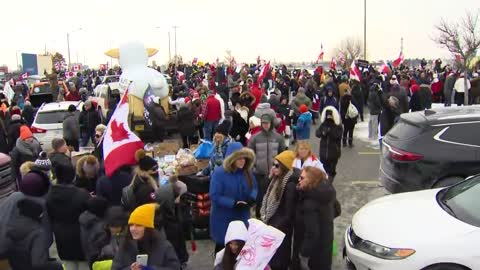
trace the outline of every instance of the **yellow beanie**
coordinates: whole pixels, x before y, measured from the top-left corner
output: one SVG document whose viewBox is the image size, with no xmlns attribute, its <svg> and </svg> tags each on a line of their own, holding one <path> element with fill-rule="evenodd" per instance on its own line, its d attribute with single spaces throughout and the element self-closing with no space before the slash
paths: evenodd
<svg viewBox="0 0 480 270">
<path fill-rule="evenodd" d="M 152 204 L 145 204 L 138 207 L 132 212 L 128 221 L 128 225 L 134 224 L 143 226 L 147 228 L 154 228 L 154 218 L 155 214 L 156 204 L 150 203 Z"/>
<path fill-rule="evenodd" d="M 275 159 L 277 160 L 284 166 L 290 170 L 292 169 L 294 160 L 295 158 L 295 154 L 294 152 L 290 150 L 286 150 L 276 156 Z"/>
</svg>

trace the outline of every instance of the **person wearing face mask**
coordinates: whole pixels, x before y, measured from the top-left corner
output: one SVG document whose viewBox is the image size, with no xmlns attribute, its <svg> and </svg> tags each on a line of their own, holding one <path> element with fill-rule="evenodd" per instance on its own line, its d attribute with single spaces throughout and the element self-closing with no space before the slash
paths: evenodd
<svg viewBox="0 0 480 270">
<path fill-rule="evenodd" d="M 155 269 L 174 270 L 180 270 L 181 266 L 173 247 L 154 227 L 154 220 L 158 205 L 151 203 L 139 206 L 132 212 L 128 221 L 129 226 L 127 238 L 120 244 L 120 248 L 114 258 L 111 269 L 114 270 L 122 270 L 126 269 L 135 270 Z M 146 255 L 147 259 L 145 266 L 137 262 L 137 255 Z"/>
<path fill-rule="evenodd" d="M 320 119 L 321 123 L 320 127 L 316 130 L 316 137 L 320 139 L 320 147 L 319 154 L 320 160 L 324 166 L 325 170 L 328 175 L 332 183 L 336 174 L 336 166 L 341 155 L 341 142 L 343 130 L 340 116 L 338 112 L 334 107 L 328 105 L 323 111 Z"/>
<path fill-rule="evenodd" d="M 294 259 L 299 255 L 301 267 L 297 269 L 324 270 L 331 270 L 332 258 L 332 247 L 334 236 L 334 228 L 333 224 L 334 216 L 334 205 L 336 196 L 336 192 L 334 188 L 328 180 L 326 174 L 316 167 L 305 167 L 302 171 L 297 185 L 298 195 L 297 207 L 295 218 L 296 218 L 295 237 L 300 239 L 300 243 L 296 243 L 299 250 L 294 250 Z"/>
<path fill-rule="evenodd" d="M 20 137 L 16 141 L 15 146 L 10 154 L 11 160 L 11 168 L 12 178 L 15 179 L 20 176 L 19 170 L 21 165 L 25 162 L 30 161 L 35 161 L 42 150 L 40 144 L 36 138 L 34 138 L 33 134 L 28 126 L 24 125 L 20 127 Z"/>
</svg>

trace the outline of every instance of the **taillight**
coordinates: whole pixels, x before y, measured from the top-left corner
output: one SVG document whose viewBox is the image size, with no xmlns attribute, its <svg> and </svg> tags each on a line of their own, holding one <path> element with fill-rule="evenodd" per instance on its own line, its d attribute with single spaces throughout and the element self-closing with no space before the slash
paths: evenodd
<svg viewBox="0 0 480 270">
<path fill-rule="evenodd" d="M 36 128 L 38 127 L 32 126 L 31 128 L 31 132 L 34 133 L 46 133 L 47 131 L 46 129 Z"/>
<path fill-rule="evenodd" d="M 388 149 L 391 157 L 396 160 L 401 161 L 417 161 L 423 159 L 423 155 L 415 153 L 402 150 L 391 146 L 387 146 Z"/>
</svg>

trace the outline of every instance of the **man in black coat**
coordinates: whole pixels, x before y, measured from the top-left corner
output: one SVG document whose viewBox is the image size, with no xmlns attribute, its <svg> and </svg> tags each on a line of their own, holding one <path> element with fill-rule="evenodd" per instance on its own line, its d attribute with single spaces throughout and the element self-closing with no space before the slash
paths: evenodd
<svg viewBox="0 0 480 270">
<path fill-rule="evenodd" d="M 320 127 L 316 130 L 316 137 L 320 139 L 320 151 L 319 155 L 320 159 L 323 164 L 326 171 L 328 175 L 330 182 L 333 182 L 334 178 L 336 174 L 336 166 L 341 155 L 341 141 L 343 130 L 341 123 L 341 119 L 339 114 L 337 110 L 331 106 L 327 106 L 323 111 L 321 117 L 321 123 Z"/>
<path fill-rule="evenodd" d="M 17 140 L 20 136 L 20 127 L 24 124 L 19 114 L 15 114 L 11 116 L 11 120 L 9 125 L 8 128 L 8 147 L 9 151 L 12 151 L 15 146 Z"/>
<path fill-rule="evenodd" d="M 108 200 L 112 206 L 121 206 L 122 189 L 130 184 L 133 176 L 131 171 L 131 167 L 127 166 L 123 166 L 116 170 L 110 178 L 105 175 L 101 177 L 97 180 L 96 187 L 96 196 L 102 197 Z"/>
<path fill-rule="evenodd" d="M 30 128 L 32 124 L 33 124 L 35 116 L 35 112 L 33 107 L 29 101 L 26 101 L 24 105 L 24 107 L 22 111 L 22 115 L 21 115 L 25 122 Z"/>
</svg>

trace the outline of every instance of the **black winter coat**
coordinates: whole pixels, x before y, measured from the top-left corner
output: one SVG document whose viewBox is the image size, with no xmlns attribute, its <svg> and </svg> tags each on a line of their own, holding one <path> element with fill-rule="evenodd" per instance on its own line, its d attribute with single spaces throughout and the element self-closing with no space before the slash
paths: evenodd
<svg viewBox="0 0 480 270">
<path fill-rule="evenodd" d="M 388 98 L 389 98 L 388 94 L 386 94 L 380 91 L 379 95 L 382 101 L 382 112 L 379 118 L 380 130 L 380 135 L 383 136 L 388 133 L 389 130 L 393 127 L 395 123 L 395 119 L 400 115 L 400 109 L 391 107 L 388 102 Z"/>
<path fill-rule="evenodd" d="M 295 233 L 303 236 L 300 253 L 301 255 L 309 258 L 309 263 L 310 269 L 321 270 L 330 270 L 332 262 L 332 245 L 334 237 L 334 204 L 336 196 L 336 192 L 333 186 L 328 181 L 322 181 L 319 185 L 311 190 L 299 192 L 299 199 L 297 204 L 296 219 L 298 224 L 304 224 L 295 229 Z"/>
<path fill-rule="evenodd" d="M 432 104 L 432 93 L 429 86 L 427 85 L 421 85 L 418 91 L 412 95 L 410 102 L 410 108 L 412 112 L 425 110 L 426 109 L 430 109 Z"/>
<path fill-rule="evenodd" d="M 53 261 L 49 261 L 49 241 L 41 222 L 25 216 L 20 215 L 9 221 L 7 225 L 6 232 L 6 236 L 14 243 L 7 254 L 10 266 L 12 270 L 21 270 L 30 269 L 34 270 L 47 269 L 56 269 L 61 270 L 62 268 L 60 263 Z"/>
<path fill-rule="evenodd" d="M 96 196 L 102 197 L 109 201 L 111 205 L 120 206 L 121 204 L 122 189 L 130 184 L 132 180 L 132 176 L 131 171 L 129 167 L 122 167 L 114 172 L 111 177 L 103 176 L 98 179 L 96 185 Z"/>
<path fill-rule="evenodd" d="M 175 253 L 173 246 L 167 240 L 163 239 L 159 236 L 157 236 L 153 244 L 152 251 L 148 254 L 148 266 L 160 270 L 180 270 L 181 266 L 179 261 Z M 135 241 L 128 239 L 127 242 L 121 244 L 121 246 L 113 261 L 111 270 L 130 270 L 130 266 L 136 261 L 136 256 L 145 252 L 139 252 L 139 244 Z"/>
<path fill-rule="evenodd" d="M 353 102 L 359 111 L 359 112 L 363 112 L 363 111 L 365 96 L 363 92 L 362 86 L 359 84 L 354 84 L 352 87 L 352 98 Z"/>
<path fill-rule="evenodd" d="M 350 106 L 350 101 L 358 110 L 360 114 L 360 110 L 357 103 L 353 99 L 351 95 L 346 94 L 341 98 L 340 103 L 340 113 L 342 122 L 345 127 L 349 127 L 354 126 L 357 122 L 357 120 L 358 116 L 354 118 L 351 118 L 347 117 L 347 112 L 349 104 Z"/>
<path fill-rule="evenodd" d="M 26 161 L 30 161 L 34 162 L 37 158 L 39 154 L 42 150 L 39 142 L 35 139 L 33 143 L 31 144 L 25 142 L 20 139 L 17 139 L 15 146 L 10 154 L 11 160 L 11 165 L 12 171 L 11 171 L 13 179 L 21 178 L 19 170 L 21 165 Z"/>
<path fill-rule="evenodd" d="M 22 117 L 25 121 L 26 123 L 29 127 L 33 124 L 35 115 L 35 112 L 32 106 L 26 105 L 25 105 L 22 111 Z"/>
<path fill-rule="evenodd" d="M 295 220 L 296 206 L 298 197 L 298 193 L 296 187 L 301 171 L 295 168 L 293 173 L 285 187 L 280 204 L 275 213 L 268 222 L 268 224 L 278 229 L 287 235 L 271 260 L 269 264 L 273 269 L 287 269 L 290 264 L 291 256 L 291 251 L 293 232 Z"/>
<path fill-rule="evenodd" d="M 245 121 L 237 111 L 232 111 L 232 125 L 230 131 L 230 135 L 235 141 L 237 136 L 241 136 L 239 141 L 244 145 L 246 145 L 246 140 L 245 135 L 248 131 L 249 127 L 248 123 Z"/>
<path fill-rule="evenodd" d="M 8 147 L 9 151 L 12 151 L 15 146 L 17 140 L 20 136 L 20 128 L 23 124 L 23 121 L 21 120 L 14 120 L 12 121 L 11 121 L 8 127 Z"/>
<path fill-rule="evenodd" d="M 81 242 L 82 246 L 86 259 L 90 265 L 96 260 L 100 259 L 101 250 L 108 243 L 109 239 L 106 229 L 107 229 L 106 225 L 101 218 L 88 211 L 86 211 L 81 214 L 79 218 L 80 228 Z"/>
<path fill-rule="evenodd" d="M 54 168 L 59 167 L 57 166 L 72 167 L 72 162 L 70 158 L 66 155 L 64 153 L 54 152 L 50 155 L 50 158 L 49 158 L 52 164 L 52 171 L 54 171 Z"/>
<path fill-rule="evenodd" d="M 370 88 L 369 92 L 368 101 L 367 101 L 370 114 L 373 115 L 379 115 L 381 112 L 382 108 L 382 104 L 381 99 L 379 94 L 380 88 L 379 84 L 374 83 Z"/>
<path fill-rule="evenodd" d="M 194 115 L 193 111 L 188 107 L 187 106 L 183 106 L 177 111 L 178 130 L 181 136 L 193 136 L 194 132 L 195 132 Z"/>
<path fill-rule="evenodd" d="M 81 244 L 79 216 L 86 210 L 86 201 L 91 197 L 86 191 L 71 185 L 66 185 L 56 184 L 58 185 L 52 186 L 47 197 L 47 210 L 50 217 L 59 256 L 61 260 L 84 261 L 85 259 L 84 253 Z"/>
<path fill-rule="evenodd" d="M 334 121 L 330 119 L 326 119 L 319 127 L 316 132 L 316 137 L 320 138 L 320 147 L 319 156 L 321 161 L 338 160 L 341 155 L 341 141 L 342 137 L 343 129 L 341 125 L 336 125 Z"/>
<path fill-rule="evenodd" d="M 10 151 L 9 152 L 8 145 L 8 136 L 7 131 L 5 127 L 4 121 L 1 118 L 0 120 L 0 153 L 3 153 L 8 155 Z"/>
<path fill-rule="evenodd" d="M 100 115 L 99 114 L 92 105 L 90 110 L 86 111 L 82 111 L 80 114 L 79 120 L 81 132 L 84 132 L 93 133 L 97 125 L 101 123 Z"/>
<path fill-rule="evenodd" d="M 395 96 L 399 101 L 399 109 L 400 113 L 406 113 L 409 111 L 408 94 L 406 89 L 398 85 L 394 85 L 391 89 L 390 91 L 390 95 L 393 96 Z"/>
</svg>

